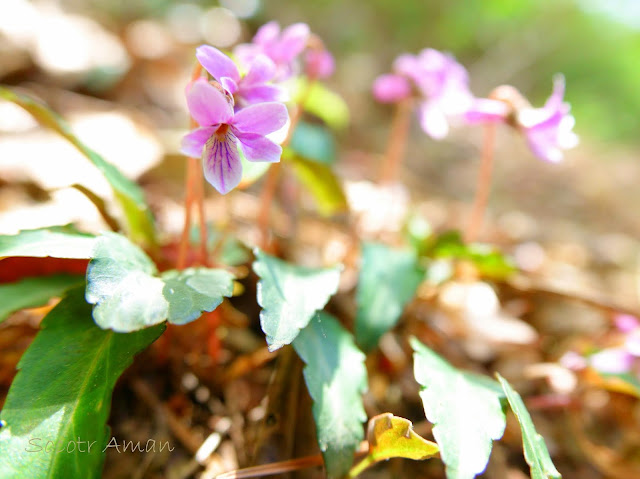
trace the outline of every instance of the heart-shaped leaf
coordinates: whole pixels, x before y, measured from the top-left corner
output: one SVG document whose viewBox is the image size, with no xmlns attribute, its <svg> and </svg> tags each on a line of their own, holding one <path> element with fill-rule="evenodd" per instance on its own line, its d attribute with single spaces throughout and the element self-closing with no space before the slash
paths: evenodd
<svg viewBox="0 0 640 479">
<path fill-rule="evenodd" d="M 181 271 L 167 271 L 158 278 L 156 266 L 143 251 L 124 237 L 115 233 L 107 232 L 98 238 L 92 259 L 87 270 L 87 287 L 86 296 L 87 302 L 95 305 L 93 315 L 96 322 L 100 327 L 120 332 L 135 331 L 167 320 L 176 324 L 184 324 L 198 318 L 203 311 L 213 311 L 222 301 L 224 296 L 231 296 L 233 289 L 233 276 L 224 270 L 201 268 L 191 268 Z"/>
<path fill-rule="evenodd" d="M 80 232 L 71 226 L 59 226 L 32 230 L 24 230 L 15 235 L 6 235 L 0 236 L 0 258 L 14 256 L 45 257 L 87 259 L 92 257 L 96 241 L 95 236 Z"/>
<path fill-rule="evenodd" d="M 256 259 L 253 265 L 254 272 L 260 277 L 257 289 L 257 296 L 258 304 L 263 308 L 260 314 L 261 325 L 266 337 L 269 349 L 273 351 L 293 341 L 301 329 L 307 325 L 316 312 L 324 307 L 332 295 L 337 291 L 341 267 L 327 268 L 311 268 L 294 265 L 269 255 L 259 250 L 255 250 Z"/>
<path fill-rule="evenodd" d="M 312 409 L 316 424 L 318 443 L 323 454 L 328 478 L 342 478 L 352 465 L 355 451 L 364 436 L 363 423 L 366 418 L 361 396 L 365 392 L 367 385 L 367 377 L 364 354 L 355 346 L 352 335 L 341 326 L 336 319 L 325 313 L 319 312 L 300 333 L 293 343 L 293 347 L 305 363 L 304 378 L 311 397 L 314 402 Z"/>
<path fill-rule="evenodd" d="M 411 252 L 394 250 L 383 244 L 371 243 L 364 243 L 362 247 L 362 262 L 356 296 L 358 306 L 355 327 L 356 342 L 366 351 L 373 349 L 377 344 L 381 336 L 393 327 L 399 319 L 406 304 L 413 297 L 418 286 L 423 277 L 423 273 L 418 268 L 415 255 Z"/>
<path fill-rule="evenodd" d="M 348 210 L 348 205 L 346 197 L 339 180 L 331 168 L 327 165 L 309 160 L 296 155 L 289 155 L 287 161 L 293 168 L 293 172 L 300 182 L 312 196 L 314 200 L 319 213 L 324 216 L 329 216 Z"/>
<path fill-rule="evenodd" d="M 5 425 L 0 431 L 0 477 L 8 479 L 28 477 L 32 479 L 59 478 L 99 478 L 109 433 L 106 423 L 110 410 L 111 396 L 115 382 L 132 361 L 133 356 L 151 344 L 164 330 L 164 325 L 129 334 L 120 334 L 98 328 L 91 319 L 91 308 L 84 300 L 82 287 L 71 291 L 42 321 L 40 331 L 18 364 L 19 371 L 11 387 L 0 416 Z"/>
<path fill-rule="evenodd" d="M 525 458 L 530 467 L 532 479 L 560 479 L 561 475 L 554 466 L 543 438 L 536 430 L 530 415 L 520 396 L 503 377 L 496 373 L 496 376 L 502 387 L 512 410 L 519 421 L 522 433 L 523 445 Z"/>
<path fill-rule="evenodd" d="M 416 339 L 411 337 L 411 345 L 414 350 L 414 373 L 416 380 L 424 387 L 420 393 L 427 419 L 434 424 L 433 434 L 439 446 L 442 459 L 445 464 L 448 479 L 472 479 L 486 468 L 492 450 L 492 441 L 502 437 L 506 423 L 505 415 L 501 405 L 502 391 L 496 382 L 486 377 L 461 371 L 455 368 Z"/>
</svg>

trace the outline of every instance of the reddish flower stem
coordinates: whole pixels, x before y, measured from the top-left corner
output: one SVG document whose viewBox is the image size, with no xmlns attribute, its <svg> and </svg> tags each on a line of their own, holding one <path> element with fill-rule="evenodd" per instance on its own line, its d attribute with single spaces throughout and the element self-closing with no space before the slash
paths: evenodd
<svg viewBox="0 0 640 479">
<path fill-rule="evenodd" d="M 201 236 L 200 262 L 206 262 L 206 228 L 202 228 L 205 221 L 204 216 L 203 188 L 202 185 L 203 179 L 201 170 L 198 165 L 199 160 L 195 158 L 187 158 L 187 171 L 185 185 L 185 220 L 179 246 L 177 263 L 176 265 L 177 269 L 184 269 L 186 266 L 187 258 L 190 242 L 189 236 L 192 219 L 191 207 L 195 201 L 199 212 Z M 192 71 L 191 81 L 197 80 L 202 75 L 202 67 L 198 61 Z M 190 128 L 192 129 L 198 126 L 197 122 L 192 118 L 190 118 Z"/>
<path fill-rule="evenodd" d="M 484 216 L 488 201 L 490 188 L 495 144 L 496 124 L 492 123 L 485 124 L 485 133 L 479 174 L 471 216 L 465 235 L 466 242 L 471 243 L 476 240 L 481 230 Z"/>
<path fill-rule="evenodd" d="M 396 106 L 391 126 L 391 129 L 384 161 L 381 168 L 379 183 L 390 183 L 396 180 L 401 162 L 405 154 L 410 124 L 411 99 L 406 99 L 399 102 Z"/>
<path fill-rule="evenodd" d="M 260 198 L 260 210 L 258 214 L 258 223 L 261 241 L 261 248 L 268 251 L 269 241 L 269 226 L 271 207 L 277 188 L 280 173 L 281 161 L 270 165 Z M 300 98 L 294 107 L 290 119 L 290 126 L 286 137 L 281 146 L 283 149 L 287 147 L 291 140 L 295 129 L 302 115 L 303 110 L 303 106 L 307 99 L 314 83 L 313 79 L 309 79 L 304 91 Z"/>
</svg>

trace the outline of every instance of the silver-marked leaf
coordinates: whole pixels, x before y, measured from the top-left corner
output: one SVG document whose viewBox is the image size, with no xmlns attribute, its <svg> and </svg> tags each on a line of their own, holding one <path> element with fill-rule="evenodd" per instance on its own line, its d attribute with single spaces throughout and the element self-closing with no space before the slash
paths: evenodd
<svg viewBox="0 0 640 479">
<path fill-rule="evenodd" d="M 471 479 L 485 470 L 491 453 L 492 441 L 500 439 L 504 432 L 506 421 L 501 402 L 503 394 L 498 383 L 486 377 L 461 371 L 455 368 L 416 339 L 411 337 L 411 345 L 414 350 L 414 374 L 417 382 L 424 387 L 420 393 L 427 419 L 434 424 L 433 434 L 440 448 L 441 457 L 446 466 L 447 479 Z"/>
<path fill-rule="evenodd" d="M 0 475 L 3 479 L 100 478 L 109 431 L 106 422 L 109 415 L 112 391 L 116 380 L 129 365 L 135 355 L 154 341 L 164 331 L 164 325 L 129 334 L 120 334 L 98 328 L 91 320 L 91 307 L 84 301 L 82 287 L 71 291 L 42 321 L 41 329 L 18 364 L 19 371 L 10 389 L 0 416 L 5 425 L 0 430 Z"/>
<path fill-rule="evenodd" d="M 325 313 L 319 312 L 300 333 L 293 342 L 293 346 L 298 354 L 305 363 L 304 376 L 308 390 L 314 402 L 312 409 L 316 424 L 318 443 L 323 455 L 328 478 L 341 478 L 348 472 L 353 462 L 354 453 L 364 436 L 363 423 L 367 419 L 361 396 L 367 388 L 367 374 L 364 362 L 366 357 L 355 345 L 352 335 L 342 327 L 336 319 Z"/>
<path fill-rule="evenodd" d="M 4 284 L 0 284 L 0 323 L 12 313 L 23 309 L 45 305 L 52 297 L 59 297 L 67 290 L 74 286 L 83 285 L 85 281 L 85 277 L 76 275 L 57 274 L 55 275 L 26 278 L 16 282 Z"/>
<path fill-rule="evenodd" d="M 163 294 L 169 305 L 168 321 L 175 324 L 185 324 L 196 319 L 205 311 L 211 312 L 222 302 L 224 297 L 230 297 L 233 292 L 233 275 L 225 270 L 201 268 L 191 268 L 181 271 L 174 270 L 164 273 L 161 277 L 164 283 Z"/>
<path fill-rule="evenodd" d="M 212 311 L 222 302 L 223 296 L 231 296 L 233 288 L 233 276 L 224 270 L 201 268 L 193 268 L 182 271 L 167 271 L 158 278 L 156 267 L 149 257 L 139 248 L 121 235 L 108 232 L 99 237 L 94 254 L 87 271 L 87 287 L 86 296 L 87 302 L 94 304 L 93 316 L 98 326 L 120 332 L 135 331 L 167 320 L 176 324 L 184 324 L 198 318 L 203 311 Z"/>
<path fill-rule="evenodd" d="M 47 228 L 28 230 L 24 230 L 15 235 L 6 235 L 0 236 L 0 258 L 13 256 L 66 258 L 77 259 L 87 259 L 92 257 L 96 241 L 96 237 L 92 235 L 83 233 L 71 226 L 56 226 Z"/>
<path fill-rule="evenodd" d="M 260 314 L 261 326 L 266 336 L 269 350 L 273 351 L 293 341 L 301 329 L 307 325 L 315 313 L 326 305 L 330 297 L 337 291 L 341 267 L 327 268 L 308 268 L 295 265 L 266 254 L 259 250 L 255 250 L 256 259 L 253 264 L 254 271 L 260 278 L 257 288 L 257 302 L 263 308 Z"/>
<path fill-rule="evenodd" d="M 87 271 L 87 283 L 86 298 L 87 302 L 94 305 L 93 316 L 96 323 L 102 328 L 122 332 L 135 331 L 161 322 L 168 318 L 169 304 L 163 295 L 164 283 L 160 278 L 154 276 L 157 271 L 155 265 L 141 249 L 119 234 L 108 232 L 100 236 L 95 248 L 93 258 L 90 262 Z"/>
<path fill-rule="evenodd" d="M 496 373 L 496 376 L 502 387 L 512 410 L 519 421 L 522 433 L 523 445 L 525 458 L 530 467 L 532 479 L 561 479 L 561 475 L 557 470 L 551 459 L 547 448 L 543 438 L 536 430 L 530 415 L 520 396 L 503 377 Z"/>
<path fill-rule="evenodd" d="M 357 343 L 365 352 L 373 349 L 377 344 L 381 336 L 393 327 L 399 319 L 405 306 L 413 296 L 423 277 L 423 273 L 418 268 L 415 254 L 411 252 L 394 250 L 383 244 L 371 243 L 364 243 L 362 247 L 362 262 L 356 295 L 358 309 L 355 324 L 355 334 Z"/>
</svg>

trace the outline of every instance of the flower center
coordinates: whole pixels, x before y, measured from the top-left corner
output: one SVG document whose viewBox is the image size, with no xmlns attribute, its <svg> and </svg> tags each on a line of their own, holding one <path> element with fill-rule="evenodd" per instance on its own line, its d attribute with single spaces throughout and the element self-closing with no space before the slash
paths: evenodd
<svg viewBox="0 0 640 479">
<path fill-rule="evenodd" d="M 215 132 L 215 134 L 221 142 L 224 140 L 229 129 L 229 125 L 227 124 L 221 124 Z"/>
</svg>

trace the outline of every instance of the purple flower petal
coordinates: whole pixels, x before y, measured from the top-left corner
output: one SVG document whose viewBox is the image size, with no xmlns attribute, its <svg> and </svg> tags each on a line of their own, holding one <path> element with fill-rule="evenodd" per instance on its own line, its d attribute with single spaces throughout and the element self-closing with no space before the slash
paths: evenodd
<svg viewBox="0 0 640 479">
<path fill-rule="evenodd" d="M 231 95 L 233 95 L 237 93 L 239 89 L 238 85 L 234 80 L 229 77 L 224 77 L 220 79 L 220 83 L 225 90 Z"/>
<path fill-rule="evenodd" d="M 640 321 L 635 316 L 628 314 L 616 314 L 614 320 L 615 325 L 621 332 L 628 333 L 637 329 L 640 328 Z"/>
<path fill-rule="evenodd" d="M 288 96 L 283 89 L 275 85 L 267 85 L 263 84 L 256 86 L 251 86 L 247 88 L 243 87 L 240 91 L 241 96 L 245 103 L 245 104 L 250 105 L 255 103 L 270 102 L 283 102 L 288 100 Z"/>
<path fill-rule="evenodd" d="M 448 134 L 449 128 L 446 116 L 441 110 L 433 105 L 429 102 L 423 102 L 419 109 L 419 119 L 422 130 L 436 140 L 443 139 Z"/>
<path fill-rule="evenodd" d="M 264 83 L 273 79 L 276 73 L 276 66 L 270 58 L 262 54 L 255 57 L 251 63 L 248 72 L 242 80 L 243 86 L 249 86 Z"/>
<path fill-rule="evenodd" d="M 205 179 L 218 191 L 222 194 L 226 194 L 238 185 L 242 177 L 242 166 L 237 149 L 237 140 L 235 136 L 232 132 L 228 131 L 224 136 L 214 135 L 207 141 L 203 155 L 203 168 Z"/>
<path fill-rule="evenodd" d="M 411 95 L 411 86 L 408 79 L 402 76 L 393 74 L 386 74 L 378 77 L 375 81 L 373 87 L 373 94 L 377 101 L 384 103 L 392 103 L 400 101 L 407 98 Z"/>
<path fill-rule="evenodd" d="M 203 79 L 198 79 L 192 83 L 187 92 L 187 102 L 190 114 L 200 126 L 210 126 L 229 122 L 233 117 L 233 110 L 225 95 L 213 86 Z"/>
<path fill-rule="evenodd" d="M 278 43 L 274 48 L 272 58 L 277 62 L 281 62 L 286 63 L 290 62 L 303 51 L 307 44 L 310 33 L 308 25 L 301 23 L 297 23 L 292 25 L 291 25 L 283 30 Z"/>
<path fill-rule="evenodd" d="M 402 54 L 396 58 L 393 64 L 393 71 L 397 73 L 406 77 L 411 78 L 418 73 L 420 69 L 420 65 L 416 56 L 409 54 Z"/>
<path fill-rule="evenodd" d="M 282 103 L 272 102 L 262 103 L 249 106 L 237 112 L 233 121 L 233 128 L 245 133 L 255 133 L 263 135 L 276 131 L 286 124 L 288 117 L 288 113 L 287 109 Z"/>
<path fill-rule="evenodd" d="M 207 45 L 202 45 L 196 49 L 196 56 L 203 68 L 212 75 L 215 79 L 219 81 L 224 77 L 228 77 L 237 82 L 240 80 L 240 75 L 234 62 L 226 55 L 214 47 Z"/>
<path fill-rule="evenodd" d="M 465 112 L 465 120 L 470 123 L 491 122 L 500 122 L 505 121 L 509 113 L 509 107 L 505 102 L 489 99 L 475 99 L 468 111 Z"/>
<path fill-rule="evenodd" d="M 257 134 L 243 134 L 238 137 L 242 151 L 247 160 L 253 162 L 271 162 L 271 163 L 280 161 L 282 150 L 281 146 L 277 144 L 265 137 Z"/>
<path fill-rule="evenodd" d="M 260 45 L 252 44 L 246 43 L 248 44 L 240 44 L 235 47 L 233 51 L 234 55 L 240 62 L 242 64 L 246 66 L 250 65 L 255 58 L 262 53 L 263 49 Z"/>
<path fill-rule="evenodd" d="M 280 33 L 280 26 L 276 21 L 272 21 L 267 23 L 260 27 L 253 38 L 253 43 L 264 46 L 269 45 L 276 41 Z"/>
<path fill-rule="evenodd" d="M 183 137 L 180 150 L 184 154 L 190 157 L 197 158 L 201 158 L 203 153 L 203 149 L 206 143 L 215 132 L 219 125 L 195 129 Z"/>
<path fill-rule="evenodd" d="M 602 373 L 615 374 L 622 374 L 628 372 L 632 366 L 633 358 L 628 352 L 622 349 L 610 348 L 612 349 L 605 349 L 588 357 L 591 367 Z"/>
<path fill-rule="evenodd" d="M 552 93 L 549 98 L 545 104 L 544 109 L 550 110 L 552 111 L 560 109 L 563 102 L 564 95 L 565 91 L 565 79 L 562 74 L 558 74 L 554 76 L 553 83 L 553 89 Z"/>
<path fill-rule="evenodd" d="M 326 78 L 332 75 L 335 69 L 335 64 L 333 56 L 327 50 L 321 49 L 314 49 L 308 51 L 305 56 L 305 70 L 307 75 L 311 78 L 320 78 L 318 79 Z"/>
</svg>

